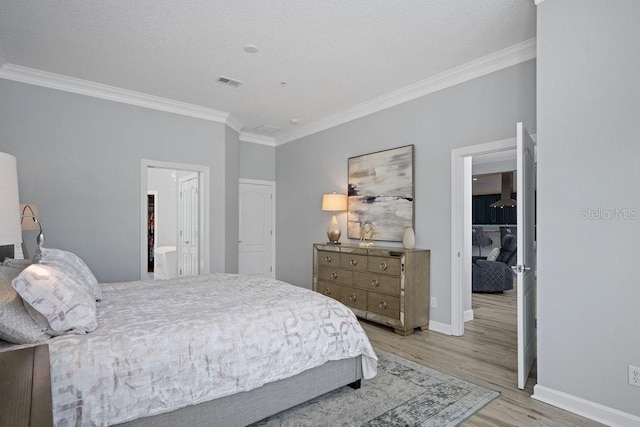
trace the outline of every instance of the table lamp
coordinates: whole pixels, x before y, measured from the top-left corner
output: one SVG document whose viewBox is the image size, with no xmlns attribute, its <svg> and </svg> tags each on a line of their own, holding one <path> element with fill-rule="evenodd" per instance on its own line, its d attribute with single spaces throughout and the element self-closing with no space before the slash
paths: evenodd
<svg viewBox="0 0 640 427">
<path fill-rule="evenodd" d="M 341 235 L 341 230 L 335 214 L 338 211 L 347 211 L 347 195 L 343 194 L 338 194 L 334 192 L 334 193 L 323 195 L 322 206 L 322 211 L 333 211 L 333 216 L 327 228 L 327 234 L 330 244 L 340 244 L 339 239 Z"/>
</svg>

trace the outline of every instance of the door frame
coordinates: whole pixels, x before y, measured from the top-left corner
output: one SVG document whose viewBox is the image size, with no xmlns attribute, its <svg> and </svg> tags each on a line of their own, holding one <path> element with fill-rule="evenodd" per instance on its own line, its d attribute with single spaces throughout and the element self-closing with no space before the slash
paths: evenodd
<svg viewBox="0 0 640 427">
<path fill-rule="evenodd" d="M 276 207 L 276 181 L 259 180 L 253 179 L 240 178 L 238 182 L 239 184 L 260 185 L 267 186 L 271 188 L 272 195 L 271 208 L 272 209 L 271 216 L 271 223 L 270 225 L 273 232 L 271 240 L 271 263 L 273 271 L 272 272 L 274 279 L 276 276 Z M 239 185 L 238 187 L 238 193 L 239 191 Z"/>
<path fill-rule="evenodd" d="M 141 227 L 140 236 L 140 264 L 141 280 L 147 280 L 146 265 L 146 249 L 147 251 L 146 233 L 147 209 L 146 202 L 148 182 L 148 168 L 156 168 L 167 169 L 191 172 L 195 172 L 199 174 L 199 211 L 200 222 L 199 226 L 201 234 L 204 238 L 199 238 L 199 268 L 200 274 L 209 274 L 210 268 L 210 168 L 206 166 L 160 161 L 145 159 L 141 159 L 141 170 L 140 195 L 139 199 L 140 207 L 140 223 Z"/>
<path fill-rule="evenodd" d="M 512 150 L 516 148 L 516 137 L 507 139 L 454 149 L 451 152 L 451 286 L 451 317 L 450 334 L 456 336 L 464 335 L 464 296 L 463 287 L 465 275 L 470 275 L 471 241 L 471 201 L 470 186 L 466 178 L 471 178 L 471 157 L 474 156 Z"/>
</svg>

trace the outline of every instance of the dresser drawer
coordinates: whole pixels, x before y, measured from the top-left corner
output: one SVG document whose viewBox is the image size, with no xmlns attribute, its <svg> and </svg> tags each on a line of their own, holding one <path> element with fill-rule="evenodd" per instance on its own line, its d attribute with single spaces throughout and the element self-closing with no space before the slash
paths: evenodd
<svg viewBox="0 0 640 427">
<path fill-rule="evenodd" d="M 354 286 L 376 292 L 399 296 L 400 292 L 400 277 L 386 276 L 377 274 L 357 272 L 353 272 L 353 282 Z"/>
<path fill-rule="evenodd" d="M 353 273 L 349 270 L 345 270 L 334 268 L 322 267 L 318 267 L 318 276 L 319 280 L 320 280 L 332 283 L 340 283 L 350 285 L 352 282 L 352 275 Z"/>
<path fill-rule="evenodd" d="M 341 296 L 340 301 L 344 304 L 351 307 L 356 308 L 363 310 L 367 310 L 367 293 L 365 290 L 347 287 L 342 287 L 341 292 Z"/>
<path fill-rule="evenodd" d="M 340 255 L 339 253 L 324 251 L 318 251 L 317 258 L 318 265 L 325 266 L 340 267 Z"/>
<path fill-rule="evenodd" d="M 367 310 L 376 313 L 392 318 L 399 319 L 400 317 L 400 298 L 373 292 L 368 292 L 367 299 Z"/>
<path fill-rule="evenodd" d="M 317 286 L 317 292 L 340 301 L 341 297 L 341 291 L 342 289 L 340 285 L 336 284 L 323 282 L 319 282 Z"/>
<path fill-rule="evenodd" d="M 367 255 L 349 254 L 340 254 L 340 263 L 342 268 L 349 268 L 349 269 L 366 271 L 368 266 L 367 265 Z"/>
<path fill-rule="evenodd" d="M 373 273 L 379 273 L 393 275 L 400 275 L 400 265 L 401 263 L 399 258 L 392 258 L 382 257 L 368 256 L 367 270 Z"/>
</svg>

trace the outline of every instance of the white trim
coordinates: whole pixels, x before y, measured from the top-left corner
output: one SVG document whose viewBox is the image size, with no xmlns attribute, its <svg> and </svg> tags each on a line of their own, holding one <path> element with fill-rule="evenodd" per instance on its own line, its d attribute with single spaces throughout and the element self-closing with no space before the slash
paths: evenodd
<svg viewBox="0 0 640 427">
<path fill-rule="evenodd" d="M 207 237 L 200 239 L 200 252 L 201 256 L 200 265 L 200 270 L 201 274 L 208 274 L 210 270 L 210 168 L 205 166 L 141 159 L 140 206 L 141 218 L 140 216 L 141 232 L 140 240 L 141 250 L 141 257 L 140 261 L 141 275 L 141 280 L 147 280 L 146 263 L 142 261 L 146 259 L 146 250 L 147 246 L 146 237 L 146 228 L 141 226 L 146 222 L 146 204 L 142 201 L 146 199 L 148 175 L 147 172 L 149 167 L 196 172 L 200 174 L 200 211 L 201 225 L 200 223 L 201 236 Z"/>
<path fill-rule="evenodd" d="M 272 213 L 271 217 L 272 217 L 271 227 L 272 231 L 271 248 L 271 262 L 273 277 L 274 279 L 276 276 L 276 235 L 277 237 L 276 228 L 276 181 L 257 180 L 255 179 L 239 178 L 239 184 L 262 185 L 270 187 L 272 195 L 272 204 L 271 202 Z"/>
<path fill-rule="evenodd" d="M 474 320 L 474 313 L 473 309 L 469 309 L 471 310 L 465 310 L 464 313 L 464 322 L 466 322 Z"/>
<path fill-rule="evenodd" d="M 471 232 L 471 227 L 463 227 L 464 217 L 464 189 L 462 180 L 464 168 L 464 158 L 471 156 L 515 149 L 516 145 L 515 137 L 503 140 L 459 148 L 451 150 L 451 269 L 451 335 L 459 336 L 464 334 L 464 298 L 462 286 L 462 255 L 464 251 L 464 241 L 469 238 L 464 235 Z"/>
<path fill-rule="evenodd" d="M 437 332 L 448 335 L 452 335 L 451 333 L 451 329 L 450 325 L 430 320 L 429 323 L 429 330 L 432 331 Z"/>
<path fill-rule="evenodd" d="M 259 144 L 271 146 L 275 147 L 276 145 L 275 139 L 272 137 L 254 133 L 250 132 L 242 131 L 239 138 L 241 142 L 246 142 Z"/>
<path fill-rule="evenodd" d="M 536 37 L 525 41 L 433 76 L 421 81 L 375 98 L 350 108 L 311 123 L 305 126 L 300 126 L 282 133 L 275 137 L 276 145 L 281 145 L 298 139 L 336 126 L 380 111 L 432 93 L 499 70 L 527 61 L 536 57 Z"/>
<path fill-rule="evenodd" d="M 538 384 L 534 386 L 534 392 L 532 398 L 548 404 L 568 411 L 609 426 L 632 427 L 636 427 L 640 425 L 640 417 L 612 408 L 593 402 L 559 391 Z"/>
<path fill-rule="evenodd" d="M 243 126 L 240 122 L 231 117 L 229 113 L 213 109 L 129 90 L 39 70 L 8 63 L 0 67 L 0 78 L 93 97 L 123 103 L 197 118 L 226 124 L 235 129 Z"/>
<path fill-rule="evenodd" d="M 544 0 L 534 0 L 535 5 L 537 6 L 541 4 Z"/>
<path fill-rule="evenodd" d="M 244 126 L 244 125 L 240 120 L 240 119 L 230 114 L 228 114 L 225 124 L 235 131 L 240 134 L 241 130 Z"/>
</svg>

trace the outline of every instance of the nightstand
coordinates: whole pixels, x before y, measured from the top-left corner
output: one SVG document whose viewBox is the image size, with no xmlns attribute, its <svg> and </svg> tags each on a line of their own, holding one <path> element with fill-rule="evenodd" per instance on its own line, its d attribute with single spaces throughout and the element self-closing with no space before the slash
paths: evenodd
<svg viewBox="0 0 640 427">
<path fill-rule="evenodd" d="M 9 426 L 13 427 L 30 426 L 53 426 L 51 389 L 49 365 L 49 353 L 47 344 L 39 346 L 10 351 L 0 352 L 0 411 L 0 427 Z"/>
</svg>

